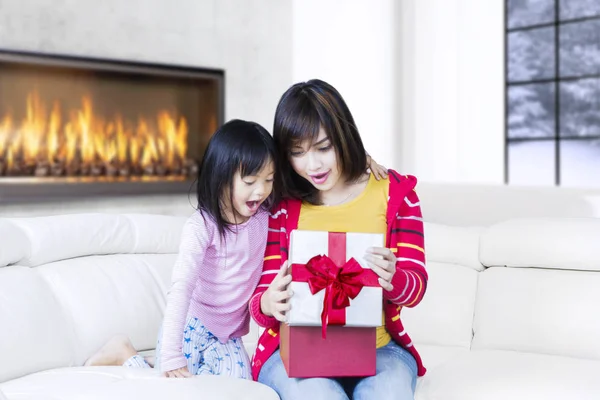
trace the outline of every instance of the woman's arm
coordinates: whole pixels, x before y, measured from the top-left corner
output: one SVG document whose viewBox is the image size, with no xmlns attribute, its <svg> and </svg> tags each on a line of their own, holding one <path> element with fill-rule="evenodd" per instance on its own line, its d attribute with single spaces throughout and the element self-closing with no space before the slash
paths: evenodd
<svg viewBox="0 0 600 400">
<path fill-rule="evenodd" d="M 425 265 L 424 240 L 424 232 L 420 201 L 416 192 L 412 189 L 404 199 L 392 229 L 392 239 L 391 246 L 394 251 L 396 259 L 395 267 L 396 270 L 391 282 L 392 290 L 384 292 L 384 297 L 393 303 L 408 307 L 416 306 L 422 299 L 426 290 L 428 277 Z"/>
<path fill-rule="evenodd" d="M 381 248 L 375 248 L 370 254 L 382 256 L 384 259 L 371 256 L 366 256 L 373 266 L 373 270 L 380 276 L 379 282 L 383 289 L 384 298 L 396 304 L 408 307 L 416 306 L 422 299 L 426 289 L 428 276 L 425 267 L 424 241 L 423 224 L 419 198 L 414 190 L 411 190 L 403 200 L 397 216 L 392 225 L 390 245 L 391 249 Z"/>
<path fill-rule="evenodd" d="M 291 280 L 291 276 L 287 272 L 287 263 L 281 263 L 281 247 L 287 245 L 279 243 L 282 236 L 280 218 L 285 218 L 285 215 L 281 215 L 280 209 L 274 213 L 277 217 L 270 216 L 269 221 L 269 228 L 263 266 L 263 271 L 259 283 L 252 296 L 249 303 L 249 307 L 251 315 L 258 325 L 267 328 L 276 327 L 285 317 L 285 312 L 289 310 L 289 306 L 286 302 L 292 294 L 287 288 Z"/>
</svg>

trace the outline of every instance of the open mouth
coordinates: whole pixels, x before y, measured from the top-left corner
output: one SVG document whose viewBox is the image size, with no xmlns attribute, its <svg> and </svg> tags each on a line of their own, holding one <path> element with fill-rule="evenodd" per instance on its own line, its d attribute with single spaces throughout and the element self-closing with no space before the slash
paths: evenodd
<svg viewBox="0 0 600 400">
<path fill-rule="evenodd" d="M 257 210 L 261 203 L 260 201 L 249 201 L 245 203 L 249 209 L 249 210 L 253 212 Z"/>
<path fill-rule="evenodd" d="M 325 183 L 329 175 L 329 171 L 321 174 L 311 175 L 310 176 L 312 180 L 315 184 L 321 184 Z"/>
</svg>

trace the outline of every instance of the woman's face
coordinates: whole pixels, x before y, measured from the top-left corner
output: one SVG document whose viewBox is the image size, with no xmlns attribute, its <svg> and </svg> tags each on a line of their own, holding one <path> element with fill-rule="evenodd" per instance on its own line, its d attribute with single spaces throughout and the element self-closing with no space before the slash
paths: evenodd
<svg viewBox="0 0 600 400">
<path fill-rule="evenodd" d="M 335 150 L 324 129 L 321 126 L 317 139 L 313 142 L 307 141 L 297 144 L 290 149 L 289 156 L 289 160 L 295 172 L 303 178 L 310 182 L 314 187 L 320 191 L 327 191 L 333 188 L 340 180 L 341 175 Z"/>
</svg>

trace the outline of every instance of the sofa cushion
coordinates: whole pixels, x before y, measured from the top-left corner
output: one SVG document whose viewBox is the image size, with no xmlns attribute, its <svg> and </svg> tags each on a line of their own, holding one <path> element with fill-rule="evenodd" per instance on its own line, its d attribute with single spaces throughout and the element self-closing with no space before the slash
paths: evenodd
<svg viewBox="0 0 600 400">
<path fill-rule="evenodd" d="M 438 262 L 463 266 L 479 271 L 485 270 L 479 259 L 479 246 L 480 236 L 484 229 L 480 227 L 463 227 L 451 226 L 426 222 L 424 225 L 426 256 L 427 262 Z"/>
<path fill-rule="evenodd" d="M 175 254 L 144 254 L 132 255 L 120 254 L 118 255 L 94 256 L 60 261 L 40 266 L 35 269 L 51 286 L 55 297 L 63 309 L 68 311 L 76 341 L 76 365 L 80 365 L 104 343 L 115 334 L 123 333 L 128 335 L 137 349 L 151 349 L 155 347 L 165 305 L 171 270 L 176 258 Z"/>
<path fill-rule="evenodd" d="M 148 215 L 128 215 L 86 214 L 38 218 L 17 218 L 0 220 L 0 231 L 3 241 L 0 253 L 0 265 L 14 264 L 0 269 L 0 318 L 3 328 L 0 333 L 0 382 L 49 368 L 80 365 L 114 334 L 127 334 L 138 349 L 154 349 L 174 265 L 182 228 L 185 218 Z"/>
<path fill-rule="evenodd" d="M 5 219 L 0 219 L 0 268 L 17 262 L 23 258 L 28 252 L 29 247 L 27 237 L 24 232 L 13 223 Z"/>
<path fill-rule="evenodd" d="M 562 400 L 566 399 L 589 400 L 597 400 L 600 392 L 600 362 L 566 357 L 521 353 L 506 351 L 473 351 L 468 353 L 460 354 L 451 360 L 429 371 L 418 383 L 416 400 L 507 400 Z"/>
<path fill-rule="evenodd" d="M 459 356 L 470 352 L 470 349 L 456 346 L 449 346 L 427 345 L 416 343 L 415 345 L 419 353 L 428 372 L 427 372 L 426 376 L 433 370 L 450 362 Z"/>
<path fill-rule="evenodd" d="M 427 262 L 427 268 L 429 279 L 426 293 L 420 304 L 413 308 L 403 308 L 402 313 L 402 320 L 407 331 L 415 343 L 421 344 L 455 346 L 469 348 L 471 344 L 472 334 L 472 326 L 477 288 L 477 282 L 478 272 L 471 268 L 459 265 L 434 262 Z"/>
<path fill-rule="evenodd" d="M 90 255 L 150 253 L 177 253 L 181 231 L 186 218 L 152 215 L 74 214 L 58 216 L 27 218 L 15 218 L 7 220 L 18 228 L 26 238 L 24 242 L 26 246 L 26 250 L 17 264 L 31 267 L 61 260 Z"/>
<path fill-rule="evenodd" d="M 491 226 L 481 237 L 481 245 L 480 256 L 482 264 L 490 266 L 527 267 L 600 271 L 600 247 L 597 242 L 600 237 L 600 218 L 575 218 L 547 219 L 518 219 L 508 221 Z"/>
<path fill-rule="evenodd" d="M 0 388 L 10 399 L 21 400 L 107 400 L 134 399 L 157 400 L 169 399 L 186 400 L 237 400 L 241 398 L 251 400 L 277 400 L 278 396 L 272 389 L 256 382 L 219 376 L 197 376 L 186 379 L 171 379 L 160 377 L 156 371 L 151 369 L 116 367 L 81 367 L 57 369 L 46 371 L 1 384 Z"/>
<path fill-rule="evenodd" d="M 600 321 L 598 307 L 600 303 L 600 272 L 493 267 L 480 274 L 474 325 L 473 349 L 497 349 L 560 355 L 600 360 Z"/>
<path fill-rule="evenodd" d="M 32 269 L 21 267 L 0 268 L 0 382 L 34 372 L 56 367 L 72 365 L 75 359 L 73 342 L 75 338 L 69 319 L 69 311 L 63 308 L 57 299 L 54 292 L 46 279 Z"/>
<path fill-rule="evenodd" d="M 420 304 L 413 308 L 403 308 L 402 313 L 402 320 L 414 343 L 439 346 L 455 346 L 465 348 L 470 347 L 472 336 L 472 324 L 477 286 L 478 271 L 484 270 L 478 260 L 480 227 L 455 227 L 430 223 L 425 223 L 426 266 L 429 277 L 426 294 Z"/>
</svg>

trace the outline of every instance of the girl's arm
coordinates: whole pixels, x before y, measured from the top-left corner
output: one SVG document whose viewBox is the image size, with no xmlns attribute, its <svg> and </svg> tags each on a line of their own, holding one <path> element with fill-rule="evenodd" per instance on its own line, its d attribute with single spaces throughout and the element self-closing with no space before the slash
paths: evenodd
<svg viewBox="0 0 600 400">
<path fill-rule="evenodd" d="M 200 212 L 196 212 L 193 216 L 188 219 L 183 228 L 178 256 L 172 275 L 172 284 L 167 296 L 167 302 L 162 329 L 160 363 L 161 372 L 173 371 L 187 366 L 187 360 L 183 354 L 182 345 L 186 319 L 192 296 L 205 256 L 205 251 L 211 241 L 211 235 Z"/>
<path fill-rule="evenodd" d="M 369 172 L 373 173 L 374 177 L 378 180 L 387 178 L 387 168 L 382 165 L 378 164 L 368 153 L 366 153 L 367 157 L 367 172 Z"/>
</svg>

